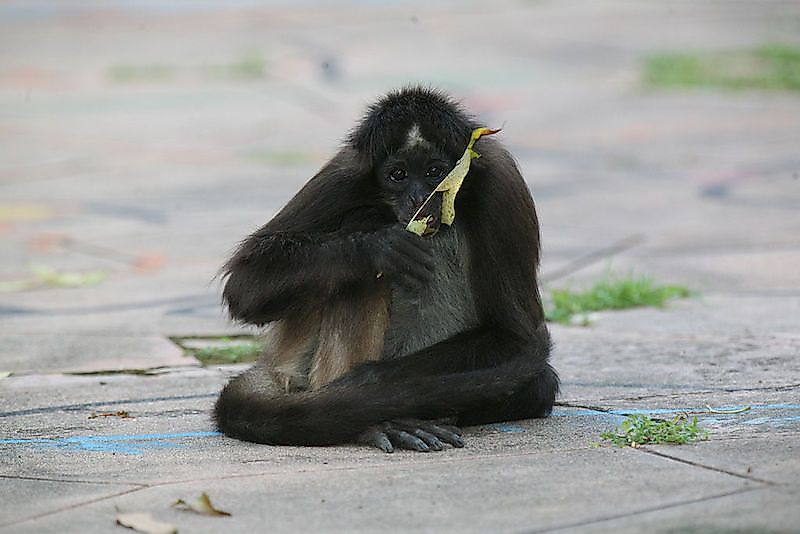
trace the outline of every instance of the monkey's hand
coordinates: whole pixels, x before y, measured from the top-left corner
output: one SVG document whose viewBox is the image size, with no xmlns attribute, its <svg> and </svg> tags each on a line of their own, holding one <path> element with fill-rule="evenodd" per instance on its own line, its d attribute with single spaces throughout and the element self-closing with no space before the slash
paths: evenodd
<svg viewBox="0 0 800 534">
<path fill-rule="evenodd" d="M 384 423 L 372 427 L 360 435 L 358 442 L 363 444 L 378 448 L 387 453 L 391 453 L 396 449 L 405 449 L 423 452 L 440 451 L 445 448 L 445 443 L 457 448 L 463 447 L 464 443 L 461 437 L 461 430 L 456 427 L 442 423 L 412 419 L 403 419 Z"/>
<path fill-rule="evenodd" d="M 403 225 L 399 224 L 387 227 L 365 236 L 364 242 L 377 277 L 386 276 L 389 281 L 411 290 L 417 290 L 426 285 L 432 280 L 434 272 L 434 261 L 429 240 L 423 238 L 406 230 Z"/>
</svg>

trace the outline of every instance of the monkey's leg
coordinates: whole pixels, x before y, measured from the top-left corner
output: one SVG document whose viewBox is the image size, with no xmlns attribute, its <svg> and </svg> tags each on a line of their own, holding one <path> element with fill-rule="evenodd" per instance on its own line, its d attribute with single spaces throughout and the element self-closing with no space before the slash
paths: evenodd
<svg viewBox="0 0 800 534">
<path fill-rule="evenodd" d="M 424 406 L 417 384 L 426 377 L 438 377 L 445 406 L 447 402 L 447 395 L 474 394 L 476 400 L 463 404 L 458 410 L 451 402 L 452 412 L 459 425 L 471 425 L 544 416 L 550 412 L 558 389 L 558 376 L 547 362 L 550 344 L 546 326 L 541 326 L 533 337 L 522 342 L 484 328 L 466 332 L 414 354 L 400 358 L 367 363 L 357 368 L 339 383 L 362 387 L 372 385 L 404 383 L 407 389 L 401 398 L 408 401 L 416 401 Z M 434 442 L 425 442 L 423 432 L 431 433 L 426 426 L 402 420 L 387 418 L 390 422 L 371 427 L 361 437 L 361 441 L 388 452 L 398 447 L 422 451 L 437 450 Z M 442 435 L 432 432 L 440 440 L 458 447 L 459 441 L 446 434 Z M 473 381 L 467 377 L 485 368 L 485 379 Z M 459 435 L 460 431 L 449 429 L 452 434 Z M 487 387 L 495 392 L 486 395 Z M 422 422 L 439 426 L 438 422 Z M 407 415 L 416 415 L 410 410 Z"/>
<path fill-rule="evenodd" d="M 556 396 L 558 389 L 558 378 L 552 367 L 548 364 L 543 373 L 532 380 L 508 398 L 491 403 L 487 403 L 474 410 L 463 413 L 457 419 L 459 425 L 470 426 L 498 422 L 540 417 L 548 415 L 552 407 L 552 399 Z M 360 437 L 360 442 L 390 453 L 397 449 L 406 449 L 424 452 L 443 450 L 443 442 L 459 448 L 464 446 L 460 428 L 440 421 L 423 421 L 416 419 L 405 419 L 381 424 L 370 429 Z"/>
<path fill-rule="evenodd" d="M 391 296 L 387 286 L 374 284 L 363 288 L 351 287 L 347 295 L 332 300 L 326 304 L 320 322 L 318 344 L 314 352 L 308 378 L 311 388 L 315 390 L 351 371 L 356 365 L 379 358 L 383 349 L 385 331 L 389 323 L 389 303 Z"/>
<path fill-rule="evenodd" d="M 265 333 L 263 339 L 265 347 L 264 353 L 260 359 L 264 361 L 264 366 L 268 369 L 274 383 L 281 388 L 284 393 L 288 393 L 307 389 L 309 385 L 309 369 L 311 365 L 311 356 L 320 327 L 320 319 L 315 313 L 304 316 L 283 319 L 272 324 Z"/>
<path fill-rule="evenodd" d="M 347 374 L 319 389 L 278 395 L 255 392 L 243 386 L 251 384 L 261 387 L 269 380 L 246 372 L 224 389 L 216 405 L 216 418 L 219 428 L 229 436 L 265 444 L 308 445 L 328 445 L 351 442 L 371 427 L 412 417 L 428 421 L 456 415 L 461 420 L 485 406 L 496 405 L 522 391 L 533 382 L 551 374 L 546 362 L 546 347 L 503 336 L 499 338 L 490 332 L 478 330 L 459 335 L 409 356 L 363 363 Z M 545 412 L 552 406 L 555 391 L 551 388 L 535 388 L 535 405 Z M 495 421 L 506 420 L 518 414 L 500 411 L 490 414 Z M 405 436 L 399 433 L 398 447 Z M 385 432 L 391 443 L 392 436 Z"/>
</svg>

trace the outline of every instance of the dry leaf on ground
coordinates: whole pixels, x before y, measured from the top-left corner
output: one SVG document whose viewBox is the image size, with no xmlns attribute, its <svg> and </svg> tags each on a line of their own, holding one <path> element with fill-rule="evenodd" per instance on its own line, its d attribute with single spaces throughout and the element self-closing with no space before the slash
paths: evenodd
<svg viewBox="0 0 800 534">
<path fill-rule="evenodd" d="M 177 534 L 177 529 L 173 525 L 156 520 L 150 513 L 142 512 L 134 512 L 130 513 L 117 513 L 116 518 L 116 523 L 124 527 L 146 534 Z"/>
<path fill-rule="evenodd" d="M 216 509 L 212 504 L 206 492 L 203 492 L 199 497 L 188 502 L 182 499 L 177 500 L 172 506 L 182 510 L 191 511 L 205 515 L 216 516 L 230 516 L 230 513 Z"/>
</svg>

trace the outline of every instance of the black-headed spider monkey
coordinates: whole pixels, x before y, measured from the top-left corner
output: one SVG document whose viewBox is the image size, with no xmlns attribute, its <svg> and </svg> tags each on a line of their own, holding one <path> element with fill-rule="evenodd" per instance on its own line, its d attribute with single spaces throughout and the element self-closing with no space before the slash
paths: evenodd
<svg viewBox="0 0 800 534">
<path fill-rule="evenodd" d="M 338 153 L 270 221 L 246 239 L 225 266 L 226 282 L 223 295 L 233 319 L 258 325 L 269 324 L 265 354 L 253 367 L 232 380 L 223 390 L 214 409 L 219 429 L 234 438 L 268 444 L 327 445 L 360 441 L 390 452 L 394 449 L 441 450 L 445 443 L 463 447 L 459 430 L 440 421 L 466 425 L 544 416 L 551 411 L 558 388 L 558 377 L 548 362 L 550 345 L 537 284 L 539 229 L 532 197 L 511 155 L 494 139 L 482 138 L 474 146 L 480 157 L 474 160 L 456 199 L 456 218 L 451 226 L 442 225 L 433 237 L 420 237 L 404 227 L 461 155 L 478 123 L 447 95 L 431 89 L 411 87 L 390 93 L 371 106 Z"/>
</svg>

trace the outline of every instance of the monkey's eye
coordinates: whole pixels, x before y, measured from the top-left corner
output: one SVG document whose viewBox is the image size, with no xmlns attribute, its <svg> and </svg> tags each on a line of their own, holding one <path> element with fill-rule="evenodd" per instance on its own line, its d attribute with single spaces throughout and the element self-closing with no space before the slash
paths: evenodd
<svg viewBox="0 0 800 534">
<path fill-rule="evenodd" d="M 407 172 L 403 169 L 399 168 L 396 168 L 390 171 L 389 176 L 390 180 L 397 183 L 401 182 L 405 180 L 407 176 Z"/>
<path fill-rule="evenodd" d="M 429 167 L 426 172 L 425 176 L 429 178 L 437 178 L 441 176 L 443 172 L 443 168 L 439 166 L 435 165 L 430 167 Z"/>
</svg>

